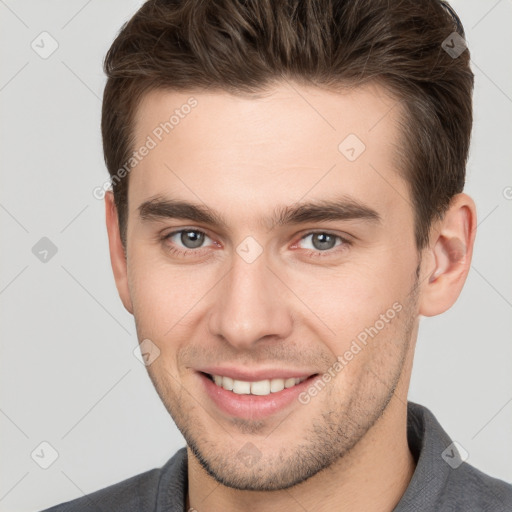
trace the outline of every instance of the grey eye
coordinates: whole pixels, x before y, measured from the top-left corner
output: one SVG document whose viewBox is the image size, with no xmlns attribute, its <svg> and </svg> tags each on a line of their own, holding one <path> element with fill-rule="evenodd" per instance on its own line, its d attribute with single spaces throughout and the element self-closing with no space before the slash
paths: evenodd
<svg viewBox="0 0 512 512">
<path fill-rule="evenodd" d="M 300 242 L 304 242 L 310 239 L 309 247 L 307 246 L 303 248 L 310 249 L 320 251 L 325 251 L 333 248 L 336 246 L 341 244 L 341 237 L 327 233 L 319 232 L 315 233 L 311 233 L 305 236 Z"/>
<path fill-rule="evenodd" d="M 205 234 L 201 232 L 193 230 L 181 230 L 180 240 L 183 245 L 187 248 L 192 249 L 200 247 L 203 243 L 205 238 Z"/>
</svg>

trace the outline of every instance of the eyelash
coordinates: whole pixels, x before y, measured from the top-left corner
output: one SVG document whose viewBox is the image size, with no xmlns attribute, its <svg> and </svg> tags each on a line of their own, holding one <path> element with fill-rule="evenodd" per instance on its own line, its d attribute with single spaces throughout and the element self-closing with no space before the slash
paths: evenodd
<svg viewBox="0 0 512 512">
<path fill-rule="evenodd" d="M 351 241 L 339 235 L 326 231 L 316 230 L 318 231 L 311 231 L 302 236 L 299 241 L 294 243 L 294 246 L 309 236 L 316 234 L 324 234 L 336 238 L 342 242 L 330 249 L 324 251 L 307 249 L 308 257 L 312 258 L 327 257 L 339 252 L 345 250 L 352 245 Z M 196 249 L 182 249 L 178 248 L 174 245 L 166 246 L 166 250 L 175 256 L 186 257 L 196 256 L 205 247 L 201 247 Z M 189 231 L 196 233 L 202 234 L 206 237 L 210 238 L 205 232 L 199 229 L 190 229 L 186 228 L 184 229 L 177 230 L 163 236 L 161 240 L 164 242 L 171 239 L 175 235 Z"/>
</svg>

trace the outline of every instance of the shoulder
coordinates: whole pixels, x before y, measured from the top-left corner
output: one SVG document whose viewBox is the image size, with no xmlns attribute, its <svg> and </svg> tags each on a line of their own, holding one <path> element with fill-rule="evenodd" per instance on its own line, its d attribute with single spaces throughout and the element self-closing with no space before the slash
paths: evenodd
<svg viewBox="0 0 512 512">
<path fill-rule="evenodd" d="M 408 401 L 408 441 L 411 452 L 417 461 L 417 466 L 407 490 L 395 512 L 403 512 L 411 510 L 462 512 L 512 512 L 512 485 L 484 473 L 465 461 L 457 446 L 443 429 L 432 412 L 425 407 Z"/>
<path fill-rule="evenodd" d="M 107 511 L 134 511 L 145 510 L 149 503 L 155 504 L 161 470 L 159 469 L 153 469 L 153 470 L 140 474 L 115 484 L 73 500 L 57 505 L 46 510 L 43 512 L 58 512 Z"/>
<path fill-rule="evenodd" d="M 451 504 L 451 508 L 447 510 L 460 510 L 454 506 L 464 505 L 464 511 L 501 512 L 508 512 L 512 511 L 512 485 L 502 480 L 489 476 L 468 463 L 464 462 L 456 469 L 451 469 L 442 498 L 444 508 Z"/>
<path fill-rule="evenodd" d="M 127 512 L 140 512 L 158 510 L 157 505 L 163 501 L 169 499 L 178 504 L 177 510 L 181 510 L 183 498 L 183 485 L 186 480 L 186 449 L 182 448 L 162 467 L 145 472 L 81 497 L 52 507 L 41 512 L 114 512 L 118 511 Z M 174 491 L 174 496 L 168 495 Z"/>
</svg>

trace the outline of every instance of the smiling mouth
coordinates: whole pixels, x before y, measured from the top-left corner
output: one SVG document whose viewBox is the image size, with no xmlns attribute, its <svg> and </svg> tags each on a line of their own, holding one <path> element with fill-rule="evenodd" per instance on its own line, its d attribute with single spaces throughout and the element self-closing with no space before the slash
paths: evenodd
<svg viewBox="0 0 512 512">
<path fill-rule="evenodd" d="M 239 395 L 247 395 L 266 396 L 295 386 L 316 375 L 297 378 L 277 378 L 254 381 L 246 381 L 234 379 L 230 377 L 218 375 L 212 375 L 207 373 L 201 372 L 219 387 Z"/>
</svg>

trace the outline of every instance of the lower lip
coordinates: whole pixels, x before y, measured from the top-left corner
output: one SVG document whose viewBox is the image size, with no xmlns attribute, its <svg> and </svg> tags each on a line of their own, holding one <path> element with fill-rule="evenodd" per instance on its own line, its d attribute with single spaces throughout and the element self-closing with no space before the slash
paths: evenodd
<svg viewBox="0 0 512 512">
<path fill-rule="evenodd" d="M 300 383 L 290 388 L 286 388 L 281 391 L 264 396 L 250 395 L 251 394 L 240 395 L 216 385 L 211 379 L 204 374 L 199 372 L 198 374 L 202 381 L 208 395 L 220 410 L 232 417 L 255 420 L 267 418 L 273 414 L 284 409 L 294 402 L 299 403 L 298 396 L 309 386 L 316 375 L 312 376 Z"/>
</svg>

